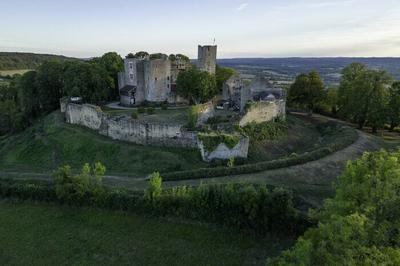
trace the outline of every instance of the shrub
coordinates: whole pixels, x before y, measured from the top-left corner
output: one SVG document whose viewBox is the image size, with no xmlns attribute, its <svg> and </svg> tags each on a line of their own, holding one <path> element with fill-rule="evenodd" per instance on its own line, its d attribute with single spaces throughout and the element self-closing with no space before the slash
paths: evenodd
<svg viewBox="0 0 400 266">
<path fill-rule="evenodd" d="M 165 102 L 161 105 L 161 109 L 163 110 L 167 110 L 168 108 L 168 103 L 165 103 Z"/>
<path fill-rule="evenodd" d="M 162 184 L 162 179 L 159 173 L 160 172 L 153 172 L 151 176 L 150 176 L 148 188 L 146 190 L 145 196 L 149 201 L 153 201 L 160 197 L 162 190 L 161 186 Z"/>
<path fill-rule="evenodd" d="M 141 106 L 137 108 L 139 109 L 136 111 L 140 114 L 147 112 L 146 111 L 145 107 Z"/>
<path fill-rule="evenodd" d="M 103 176 L 105 172 L 105 166 L 98 162 L 92 167 L 87 163 L 83 166 L 80 175 L 72 175 L 70 166 L 66 165 L 61 167 L 56 171 L 54 175 L 55 187 L 55 191 L 58 198 L 62 201 L 74 204 L 80 204 L 84 201 L 89 198 L 92 200 L 98 200 L 103 192 L 102 181 Z"/>
<path fill-rule="evenodd" d="M 194 129 L 196 127 L 199 116 L 200 106 L 198 105 L 193 105 L 195 106 L 190 106 L 188 110 L 188 123 L 187 127 L 190 129 Z"/>
<path fill-rule="evenodd" d="M 146 113 L 150 115 L 153 114 L 154 114 L 155 111 L 153 107 L 149 107 L 146 109 Z"/>
<path fill-rule="evenodd" d="M 278 121 L 259 123 L 252 122 L 248 124 L 239 131 L 243 133 L 250 137 L 251 141 L 255 141 L 272 140 L 276 139 L 287 134 L 287 129 L 288 129 L 286 121 L 282 120 L 276 120 Z"/>
<path fill-rule="evenodd" d="M 132 112 L 131 114 L 131 118 L 133 119 L 137 119 L 138 117 L 138 112 L 134 111 L 136 112 Z"/>
</svg>

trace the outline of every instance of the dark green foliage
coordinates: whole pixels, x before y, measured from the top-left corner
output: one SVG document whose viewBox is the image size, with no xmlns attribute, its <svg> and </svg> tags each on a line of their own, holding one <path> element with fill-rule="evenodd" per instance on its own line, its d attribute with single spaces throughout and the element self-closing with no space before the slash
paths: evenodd
<svg viewBox="0 0 400 266">
<path fill-rule="evenodd" d="M 245 127 L 241 128 L 241 132 L 245 134 L 250 137 L 251 141 L 256 141 L 273 140 L 283 136 L 287 134 L 288 127 L 286 121 L 282 120 L 279 120 L 271 122 L 257 123 L 253 122 L 246 125 Z"/>
<path fill-rule="evenodd" d="M 137 119 L 138 117 L 138 112 L 135 111 L 131 113 L 131 118 L 133 119 Z"/>
<path fill-rule="evenodd" d="M 75 61 L 79 59 L 76 59 L 58 55 L 40 54 L 27 53 L 5 52 L 0 52 L 0 70 L 7 70 L 30 69 L 35 69 L 43 63 L 49 61 L 56 61 L 60 62 L 71 61 Z"/>
<path fill-rule="evenodd" d="M 239 135 L 235 135 L 223 133 L 216 132 L 212 132 L 210 133 L 199 133 L 198 136 L 199 140 L 201 140 L 206 150 L 210 152 L 214 151 L 218 146 L 220 143 L 224 143 L 227 147 L 231 149 L 235 147 L 239 142 L 241 138 L 241 136 Z"/>
<path fill-rule="evenodd" d="M 319 75 L 317 71 L 313 71 L 308 74 L 301 74 L 297 76 L 295 82 L 291 86 L 289 90 L 288 100 L 291 105 L 295 106 L 304 107 L 308 109 L 309 111 L 313 111 L 316 104 L 322 99 L 324 86 L 323 82 Z"/>
<path fill-rule="evenodd" d="M 115 52 L 110 52 L 106 53 L 100 58 L 98 63 L 107 71 L 109 76 L 113 81 L 111 89 L 109 92 L 109 98 L 112 99 L 117 99 L 119 95 L 118 84 L 118 73 L 122 71 L 124 66 L 123 61 L 120 55 Z"/>
<path fill-rule="evenodd" d="M 78 96 L 82 97 L 85 102 L 96 104 L 100 103 L 109 99 L 115 85 L 113 79 L 109 75 L 106 69 L 102 65 L 98 64 L 93 64 L 85 62 L 81 62 L 77 63 L 67 63 L 64 75 L 64 90 L 67 96 Z"/>
<path fill-rule="evenodd" d="M 102 195 L 104 193 L 104 189 L 102 185 L 102 179 L 106 169 L 101 163 L 96 162 L 93 167 L 86 163 L 82 168 L 80 175 L 72 175 L 70 166 L 65 166 L 61 167 L 54 173 L 55 187 L 57 198 L 61 201 L 66 203 L 79 205 L 86 200 L 95 201 L 99 199 Z"/>
<path fill-rule="evenodd" d="M 151 54 L 150 57 L 151 60 L 160 59 L 166 59 L 169 57 L 165 54 L 161 53 L 154 53 L 156 54 Z"/>
<path fill-rule="evenodd" d="M 154 114 L 155 110 L 153 107 L 149 107 L 146 109 L 146 113 L 150 115 L 153 114 Z"/>
<path fill-rule="evenodd" d="M 389 153 L 384 151 L 373 153 L 365 153 L 362 158 L 355 161 L 349 162 L 344 172 L 339 178 L 336 188 L 336 196 L 326 201 L 322 210 L 312 213 L 313 218 L 319 221 L 318 227 L 310 229 L 301 237 L 293 248 L 283 253 L 280 257 L 270 261 L 270 265 L 400 265 L 400 239 L 399 234 L 400 214 L 398 206 L 400 202 L 400 151 Z"/>
<path fill-rule="evenodd" d="M 342 72 L 343 77 L 338 91 L 339 105 L 339 112 L 341 117 L 348 119 L 358 124 L 359 128 L 363 128 L 368 123 L 373 129 L 375 132 L 378 128 L 382 128 L 386 120 L 386 113 L 387 95 L 388 93 L 385 87 L 390 84 L 391 78 L 385 71 L 375 70 L 368 69 L 365 65 L 354 63 L 345 68 Z"/>
<path fill-rule="evenodd" d="M 392 130 L 396 127 L 400 125 L 400 82 L 394 82 L 390 88 L 389 91 L 388 111 L 387 113 L 390 126 L 390 130 Z"/>
<path fill-rule="evenodd" d="M 215 96 L 218 92 L 215 76 L 208 73 L 209 72 L 201 71 L 195 68 L 188 69 L 190 70 L 182 72 L 178 75 L 177 82 L 177 91 L 178 95 L 188 99 L 193 103 L 197 104 L 206 102 Z"/>
<path fill-rule="evenodd" d="M 146 108 L 142 106 L 138 107 L 138 110 L 137 110 L 139 114 L 145 113 L 146 112 Z"/>
<path fill-rule="evenodd" d="M 225 82 L 232 76 L 237 73 L 235 69 L 227 67 L 222 67 L 218 65 L 217 64 L 216 71 L 216 78 L 217 86 L 218 90 L 222 91 L 222 88 Z"/>
<path fill-rule="evenodd" d="M 277 188 L 272 190 L 265 186 L 258 186 L 246 184 L 212 185 L 201 185 L 197 187 L 178 187 L 166 190 L 161 190 L 161 177 L 158 175 L 146 193 L 135 193 L 120 189 L 105 189 L 99 194 L 94 189 L 85 190 L 85 194 L 70 193 L 68 189 L 68 200 L 59 197 L 54 186 L 49 184 L 31 184 L 27 182 L 16 183 L 0 179 L 0 198 L 16 198 L 26 200 L 47 201 L 84 206 L 92 206 L 117 210 L 131 211 L 137 213 L 151 214 L 159 216 L 173 216 L 225 225 L 231 227 L 251 229 L 262 233 L 271 232 L 290 235 L 294 233 L 303 232 L 308 223 L 293 206 L 292 195 L 289 191 Z"/>
<path fill-rule="evenodd" d="M 331 122 L 324 125 L 320 126 L 320 130 L 327 128 L 324 137 L 320 142 L 320 146 L 311 151 L 297 155 L 275 160 L 249 164 L 245 164 L 231 167 L 200 168 L 195 170 L 191 170 L 162 174 L 164 180 L 176 180 L 193 179 L 206 178 L 244 174 L 247 174 L 286 167 L 304 163 L 311 161 L 317 160 L 328 155 L 344 148 L 348 146 L 357 140 L 358 136 L 357 132 L 351 128 L 338 125 L 333 122 Z"/>
</svg>

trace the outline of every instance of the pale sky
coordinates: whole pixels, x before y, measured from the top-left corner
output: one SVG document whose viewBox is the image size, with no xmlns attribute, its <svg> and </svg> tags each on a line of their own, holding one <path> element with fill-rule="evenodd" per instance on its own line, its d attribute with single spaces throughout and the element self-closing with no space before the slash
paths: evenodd
<svg viewBox="0 0 400 266">
<path fill-rule="evenodd" d="M 0 51 L 19 51 L 41 53 L 63 54 L 68 56 L 83 57 L 99 56 L 107 51 L 115 51 L 123 56 L 130 52 L 141 51 L 171 53 L 183 53 L 193 58 L 197 57 L 197 44 L 212 44 L 215 37 L 218 48 L 218 58 L 245 57 L 335 56 L 400 56 L 400 0 L 205 0 L 199 1 L 185 0 L 112 0 L 0 0 Z"/>
</svg>

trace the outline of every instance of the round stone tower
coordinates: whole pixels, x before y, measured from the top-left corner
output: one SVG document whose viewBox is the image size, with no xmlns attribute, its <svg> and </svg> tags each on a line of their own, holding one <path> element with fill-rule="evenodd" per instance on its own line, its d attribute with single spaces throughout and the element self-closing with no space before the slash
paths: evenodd
<svg viewBox="0 0 400 266">
<path fill-rule="evenodd" d="M 215 74 L 216 70 L 217 47 L 216 45 L 207 45 L 203 46 L 199 45 L 198 48 L 198 69 L 200 70 L 209 72 L 211 74 Z"/>
</svg>

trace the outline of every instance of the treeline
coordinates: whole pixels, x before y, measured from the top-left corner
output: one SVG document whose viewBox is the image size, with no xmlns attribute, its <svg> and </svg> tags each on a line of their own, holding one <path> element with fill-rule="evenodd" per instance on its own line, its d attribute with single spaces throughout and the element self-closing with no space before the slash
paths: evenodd
<svg viewBox="0 0 400 266">
<path fill-rule="evenodd" d="M 365 153 L 362 158 L 348 163 L 344 173 L 339 177 L 336 187 L 336 196 L 325 201 L 324 206 L 320 211 L 311 212 L 312 218 L 318 222 L 318 226 L 307 230 L 303 236 L 299 238 L 293 248 L 285 252 L 279 257 L 268 261 L 267 265 L 400 265 L 400 211 L 398 207 L 400 200 L 399 182 L 400 178 L 400 152 L 389 153 L 384 151 L 373 153 Z"/>
<path fill-rule="evenodd" d="M 117 53 L 111 52 L 105 54 L 99 58 L 95 58 L 89 61 L 68 61 L 64 62 L 54 61 L 47 61 L 42 64 L 34 71 L 30 71 L 22 75 L 16 75 L 12 81 L 8 84 L 0 85 L 0 135 L 18 131 L 32 124 L 34 120 L 50 112 L 59 108 L 59 99 L 65 96 L 77 96 L 82 97 L 84 102 L 96 104 L 118 98 L 117 73 L 123 69 L 123 64 L 122 59 Z"/>
<path fill-rule="evenodd" d="M 78 59 L 72 58 L 59 55 L 41 54 L 28 53 L 8 52 L 0 52 L 0 70 L 7 70 L 30 69 L 35 69 L 43 63 L 47 61 L 55 61 L 62 62 L 74 60 L 80 60 Z"/>
<path fill-rule="evenodd" d="M 288 97 L 289 105 L 296 108 L 303 108 L 309 111 L 314 111 L 343 119 L 357 124 L 360 129 L 366 126 L 371 127 L 373 132 L 388 126 L 391 130 L 400 125 L 400 82 L 394 80 L 386 71 L 370 69 L 364 65 L 359 63 L 353 63 L 343 69 L 341 81 L 339 87 L 332 87 L 325 89 L 323 82 L 317 72 L 313 71 L 308 74 L 303 74 L 299 75 L 289 89 Z"/>
</svg>

